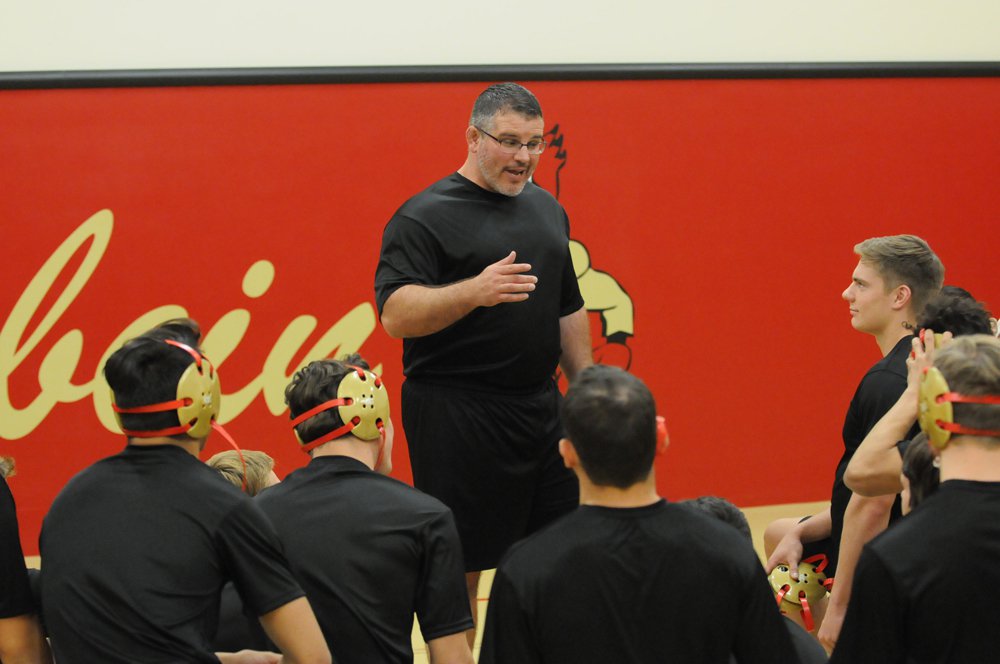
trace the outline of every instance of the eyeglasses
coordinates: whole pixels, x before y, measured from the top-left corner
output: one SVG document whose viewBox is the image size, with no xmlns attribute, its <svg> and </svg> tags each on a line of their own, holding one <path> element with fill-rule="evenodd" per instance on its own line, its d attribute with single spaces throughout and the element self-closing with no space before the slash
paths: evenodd
<svg viewBox="0 0 1000 664">
<path fill-rule="evenodd" d="M 545 141 L 534 139 L 526 143 L 522 143 L 514 138 L 498 138 L 476 126 L 477 130 L 489 137 L 498 143 L 502 152 L 509 154 L 515 154 L 519 152 L 522 147 L 526 148 L 529 154 L 536 155 L 541 154 L 548 145 Z"/>
</svg>

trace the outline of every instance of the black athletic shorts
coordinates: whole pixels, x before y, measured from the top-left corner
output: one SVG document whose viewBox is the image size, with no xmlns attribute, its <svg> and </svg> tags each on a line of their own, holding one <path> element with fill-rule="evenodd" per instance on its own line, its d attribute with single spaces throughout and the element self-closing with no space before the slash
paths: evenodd
<svg viewBox="0 0 1000 664">
<path fill-rule="evenodd" d="M 835 577 L 839 555 L 839 548 L 835 546 L 832 537 L 829 536 L 813 542 L 807 542 L 803 543 L 802 561 L 815 555 L 824 554 L 827 558 L 827 565 L 822 572 L 827 578 L 831 578 Z M 799 520 L 799 524 L 807 520 L 812 516 L 806 516 Z"/>
<path fill-rule="evenodd" d="M 577 507 L 579 498 L 578 482 L 572 472 L 565 468 L 557 450 L 562 431 L 557 412 L 561 396 L 553 381 L 534 394 L 509 395 L 434 384 L 407 379 L 402 386 L 402 415 L 415 487 L 441 500 L 453 511 L 463 548 L 466 572 L 494 568 L 509 545 Z"/>
</svg>

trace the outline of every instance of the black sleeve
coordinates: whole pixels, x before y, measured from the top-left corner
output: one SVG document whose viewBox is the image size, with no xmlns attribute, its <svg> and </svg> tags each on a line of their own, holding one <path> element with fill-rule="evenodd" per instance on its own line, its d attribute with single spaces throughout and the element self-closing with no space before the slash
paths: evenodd
<svg viewBox="0 0 1000 664">
<path fill-rule="evenodd" d="M 275 530 L 256 504 L 248 498 L 242 501 L 224 520 L 217 535 L 221 551 L 229 574 L 241 598 L 254 615 L 261 616 L 305 595 L 292 575 L 283 553 Z"/>
<path fill-rule="evenodd" d="M 424 545 L 423 564 L 415 608 L 424 642 L 472 629 L 474 625 L 471 615 L 468 596 L 464 578 L 463 555 L 453 516 L 450 510 L 445 510 L 426 526 L 423 533 Z"/>
<path fill-rule="evenodd" d="M 859 394 L 861 407 L 859 427 L 859 441 L 864 439 L 874 426 L 898 400 L 906 387 L 906 378 L 889 371 L 881 371 L 867 375 L 859 388 Z"/>
<path fill-rule="evenodd" d="M 32 597 L 22 549 L 20 543 L 15 504 L 5 478 L 0 477 L 0 618 L 8 618 L 36 612 Z"/>
<path fill-rule="evenodd" d="M 867 546 L 862 552 L 856 569 L 851 596 L 843 626 L 831 658 L 831 664 L 895 664 L 904 662 L 903 621 L 904 602 L 889 571 L 880 559 Z"/>
<path fill-rule="evenodd" d="M 381 314 L 384 304 L 391 294 L 401 287 L 408 284 L 431 285 L 439 285 L 441 255 L 442 251 L 430 233 L 419 223 L 412 219 L 397 214 L 389 222 L 384 229 L 380 254 L 375 276 L 375 293 L 378 312 Z"/>
<path fill-rule="evenodd" d="M 733 650 L 736 660 L 742 664 L 797 664 L 798 658 L 782 616 L 763 570 L 754 553 L 745 580 L 743 609 L 737 629 Z"/>
<path fill-rule="evenodd" d="M 479 664 L 540 664 L 542 660 L 536 646 L 529 617 L 522 608 L 513 585 L 507 577 L 502 564 L 496 572 L 491 591 L 479 660 Z"/>
</svg>

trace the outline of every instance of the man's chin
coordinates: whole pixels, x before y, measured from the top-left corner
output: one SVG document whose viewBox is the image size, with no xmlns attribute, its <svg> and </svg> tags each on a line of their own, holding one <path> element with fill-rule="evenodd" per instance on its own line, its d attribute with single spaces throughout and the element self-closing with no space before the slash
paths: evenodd
<svg viewBox="0 0 1000 664">
<path fill-rule="evenodd" d="M 527 183 L 527 179 L 518 183 L 510 183 L 512 184 L 498 182 L 494 183 L 494 190 L 501 194 L 510 197 L 516 197 L 522 193 Z"/>
</svg>

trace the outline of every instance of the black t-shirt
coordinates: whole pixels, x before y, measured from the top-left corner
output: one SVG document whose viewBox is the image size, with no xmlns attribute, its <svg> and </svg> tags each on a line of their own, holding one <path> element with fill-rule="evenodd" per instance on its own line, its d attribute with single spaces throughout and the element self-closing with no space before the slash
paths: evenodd
<svg viewBox="0 0 1000 664">
<path fill-rule="evenodd" d="M 128 446 L 122 453 L 99 461 L 73 478 L 56 498 L 44 521 L 40 541 L 43 564 L 42 587 L 43 609 L 55 655 L 60 664 L 133 663 L 216 662 L 208 641 L 218 616 L 220 590 L 227 578 L 233 580 L 243 599 L 256 615 L 263 615 L 303 595 L 288 569 L 272 526 L 250 498 L 220 478 L 216 472 L 178 446 Z"/>
<path fill-rule="evenodd" d="M 480 664 L 528 664 L 540 662 L 571 662 L 578 664 L 685 662 L 727 664 L 732 653 L 741 664 L 777 664 L 797 661 L 790 638 L 759 561 L 749 542 L 730 526 L 689 507 L 662 501 L 647 507 L 624 509 L 584 506 L 540 532 L 513 546 L 497 569 L 488 609 Z"/>
<path fill-rule="evenodd" d="M 15 504 L 5 478 L 0 475 L 0 619 L 23 615 L 35 612 L 22 550 L 20 543 Z"/>
<path fill-rule="evenodd" d="M 338 662 L 413 662 L 411 639 L 414 612 L 418 618 L 425 641 L 465 631 L 473 627 L 464 579 L 462 553 L 451 512 L 441 502 L 391 478 L 377 474 L 356 459 L 340 456 L 319 456 L 255 499 L 277 530 L 294 573 L 305 590 L 334 657 Z"/>
<path fill-rule="evenodd" d="M 485 267 L 506 257 L 512 250 L 517 252 L 516 263 L 530 263 L 539 283 L 526 301 L 477 308 L 460 320 L 435 334 L 404 340 L 404 374 L 410 378 L 448 380 L 517 391 L 535 389 L 553 374 L 561 353 L 559 318 L 579 310 L 583 304 L 569 252 L 569 223 L 564 209 L 547 191 L 530 182 L 516 198 L 482 189 L 456 172 L 405 202 L 385 227 L 375 281 L 376 301 L 380 313 L 387 298 L 401 286 L 412 284 L 427 286 L 446 285 L 478 275 Z"/>
<path fill-rule="evenodd" d="M 858 447 L 874 426 L 897 401 L 907 386 L 907 374 L 906 359 L 911 349 L 911 336 L 904 336 L 887 355 L 869 369 L 859 385 L 850 404 L 844 423 L 842 435 L 845 449 L 837 467 L 831 495 L 832 543 L 835 548 L 839 549 L 843 526 L 843 518 L 852 493 L 843 480 L 847 466 Z M 892 506 L 891 520 L 895 522 L 901 515 L 899 498 Z M 907 437 L 911 438 L 919 430 L 915 427 Z M 830 569 L 835 571 L 835 563 Z"/>
<path fill-rule="evenodd" d="M 997 597 L 1000 579 L 1000 484 L 949 479 L 904 519 L 870 542 L 861 553 L 846 618 L 831 663 L 878 664 L 912 663 L 919 664 L 997 662 L 1000 651 L 1000 604 Z"/>
</svg>

